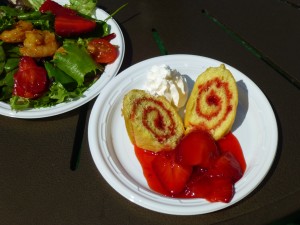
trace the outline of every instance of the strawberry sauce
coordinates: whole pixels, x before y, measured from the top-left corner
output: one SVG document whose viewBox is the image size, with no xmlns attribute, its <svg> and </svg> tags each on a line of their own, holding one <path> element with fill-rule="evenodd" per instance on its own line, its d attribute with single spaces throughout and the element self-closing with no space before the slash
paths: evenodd
<svg viewBox="0 0 300 225">
<path fill-rule="evenodd" d="M 242 176 L 246 168 L 246 164 L 241 147 L 236 137 L 231 132 L 220 140 L 216 142 L 218 149 L 218 153 L 210 165 L 205 168 L 200 166 L 190 166 L 190 175 L 186 175 L 189 170 L 189 166 L 180 164 L 173 155 L 179 154 L 177 149 L 170 151 L 163 151 L 156 153 L 139 148 L 135 145 L 135 153 L 142 167 L 144 175 L 150 188 L 154 191 L 169 197 L 180 198 L 203 198 L 211 202 L 230 202 L 233 197 L 235 192 L 234 185 Z M 171 158 L 173 162 L 164 162 L 161 169 L 162 173 L 157 173 L 157 166 L 153 166 L 158 158 Z M 178 186 L 178 179 L 181 186 L 183 186 L 180 192 L 175 192 L 168 190 L 168 187 L 173 185 Z M 166 168 L 166 164 L 170 165 L 173 169 Z M 182 180 L 183 175 L 186 179 Z"/>
<path fill-rule="evenodd" d="M 152 166 L 152 163 L 155 158 L 159 153 L 157 153 L 150 151 L 145 150 L 135 146 L 135 153 L 142 167 L 144 175 L 150 188 L 155 191 L 159 193 L 167 196 L 170 195 L 168 191 L 165 190 L 155 173 Z"/>
<path fill-rule="evenodd" d="M 228 152 L 232 153 L 236 159 L 239 163 L 243 172 L 246 170 L 246 164 L 243 153 L 242 149 L 238 140 L 234 135 L 230 132 L 223 138 L 218 141 L 217 144 L 219 148 L 223 153 Z"/>
</svg>

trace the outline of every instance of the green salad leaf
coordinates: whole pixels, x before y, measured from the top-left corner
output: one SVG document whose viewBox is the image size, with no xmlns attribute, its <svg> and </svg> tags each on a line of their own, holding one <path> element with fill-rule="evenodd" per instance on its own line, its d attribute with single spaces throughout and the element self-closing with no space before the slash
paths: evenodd
<svg viewBox="0 0 300 225">
<path fill-rule="evenodd" d="M 77 85 L 76 81 L 74 79 L 50 62 L 46 61 L 44 64 L 49 78 L 52 79 L 53 79 L 54 82 L 58 82 L 62 84 L 65 87 L 72 86 L 72 85 L 76 87 Z"/>
<path fill-rule="evenodd" d="M 75 80 L 78 84 L 78 86 L 82 86 L 85 80 L 85 78 L 91 75 L 94 76 L 98 72 L 104 72 L 104 67 L 96 63 L 91 57 L 83 45 L 74 44 L 73 42 L 65 41 L 63 45 L 64 52 L 56 52 L 53 59 L 54 64 L 61 70 L 63 71 Z"/>
<path fill-rule="evenodd" d="M 60 83 L 58 82 L 54 82 L 52 85 L 48 94 L 49 98 L 52 99 L 56 100 L 56 104 L 59 103 L 68 101 L 76 99 L 82 96 L 83 96 L 84 91 L 86 91 L 87 90 L 89 86 L 87 86 L 77 87 L 75 90 L 71 91 L 67 91 L 64 86 Z"/>
<path fill-rule="evenodd" d="M 71 8 L 77 11 L 82 14 L 86 15 L 91 16 L 95 13 L 97 1 L 95 0 L 70 0 L 70 8 Z"/>
<path fill-rule="evenodd" d="M 38 108 L 54 106 L 55 105 L 61 103 L 75 100 L 83 96 L 83 94 L 93 83 L 87 86 L 83 86 L 75 88 L 73 91 L 68 91 L 61 83 L 57 82 L 53 82 L 50 87 L 49 91 L 45 93 L 45 95 L 37 99 L 30 99 L 17 96 L 13 96 L 10 98 L 10 102 L 11 108 L 18 111 L 18 110 L 22 110 L 30 108 Z"/>
<path fill-rule="evenodd" d="M 0 6 L 0 16 L 1 18 L 6 16 L 7 17 L 17 17 L 22 10 L 17 8 L 13 8 L 8 6 Z"/>
<path fill-rule="evenodd" d="M 7 6 L 0 6 L 0 33 L 4 31 L 5 30 L 10 29 L 15 24 L 15 20 L 14 17 L 18 16 L 19 10 L 11 8 Z"/>
<path fill-rule="evenodd" d="M 26 11 L 21 9 L 13 8 L 6 6 L 0 6 L 0 32 L 12 28 L 15 23 L 19 20 L 22 20 L 27 21 L 32 23 L 34 27 L 40 29 L 45 30 L 49 30 L 53 31 L 54 17 L 54 15 L 50 13 L 42 14 L 41 12 L 37 11 Z"/>
<path fill-rule="evenodd" d="M 30 101 L 29 99 L 17 96 L 12 96 L 10 99 L 10 104 L 12 109 L 19 110 L 23 110 L 29 108 L 30 108 Z"/>
<path fill-rule="evenodd" d="M 38 10 L 40 7 L 44 2 L 44 0 L 26 0 L 29 2 L 33 9 Z"/>
<path fill-rule="evenodd" d="M 35 28 L 44 30 L 48 30 L 53 31 L 54 23 L 54 19 L 55 19 L 54 15 L 50 13 L 42 14 L 41 12 L 37 11 L 33 11 L 29 12 L 21 12 L 17 17 L 18 20 L 24 20 L 32 23 Z"/>
<path fill-rule="evenodd" d="M 2 46 L 0 44 L 0 73 L 1 75 L 4 69 L 6 56 L 4 50 Z"/>
<path fill-rule="evenodd" d="M 4 69 L 6 73 L 10 73 L 8 72 L 18 69 L 20 58 L 8 58 L 4 66 Z"/>
<path fill-rule="evenodd" d="M 5 101 L 9 99 L 11 96 L 13 88 L 13 76 L 17 69 L 16 69 L 18 65 L 16 65 L 16 63 L 18 64 L 18 59 L 8 58 L 8 60 L 1 42 L 0 49 L 0 99 L 1 101 Z"/>
</svg>

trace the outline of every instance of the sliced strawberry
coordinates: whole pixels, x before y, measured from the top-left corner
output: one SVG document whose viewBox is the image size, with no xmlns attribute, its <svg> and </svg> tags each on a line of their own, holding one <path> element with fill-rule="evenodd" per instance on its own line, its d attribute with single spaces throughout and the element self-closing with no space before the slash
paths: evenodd
<svg viewBox="0 0 300 225">
<path fill-rule="evenodd" d="M 101 38 L 104 39 L 107 41 L 110 41 L 114 39 L 116 36 L 116 34 L 115 33 L 111 33 L 107 35 Z"/>
<path fill-rule="evenodd" d="M 213 167 L 208 171 L 208 175 L 212 177 L 216 177 L 227 178 L 231 180 L 232 182 L 236 182 L 242 177 L 243 173 L 243 171 L 239 163 L 232 153 L 228 152 L 224 152 L 215 163 Z"/>
<path fill-rule="evenodd" d="M 226 202 L 226 203 L 230 202 L 234 194 L 234 187 L 230 179 L 222 178 L 213 178 L 206 176 L 200 176 L 197 180 L 192 181 L 187 184 L 185 192 L 185 196 L 192 198 L 203 198 L 211 202 Z"/>
<path fill-rule="evenodd" d="M 214 178 L 216 179 L 211 179 L 211 191 L 209 195 L 206 199 L 211 202 L 223 202 L 227 203 L 230 202 L 234 194 L 234 186 L 230 179 L 228 179 L 222 178 L 224 179 L 218 178 Z"/>
<path fill-rule="evenodd" d="M 32 58 L 28 57 L 22 57 L 19 64 L 19 69 L 15 75 L 14 76 L 14 82 L 13 95 L 16 95 L 21 97 L 30 98 L 34 98 L 38 97 L 44 93 L 47 89 L 48 80 L 47 79 L 47 74 L 46 70 L 42 67 L 37 66 Z"/>
<path fill-rule="evenodd" d="M 96 26 L 96 22 L 93 20 L 89 20 L 79 16 L 75 15 L 58 15 L 60 16 L 56 16 L 54 25 L 56 34 L 65 37 L 71 36 L 78 35 L 90 32 L 94 30 Z"/>
<path fill-rule="evenodd" d="M 180 193 L 184 188 L 192 172 L 192 167 L 190 166 L 184 166 L 180 164 L 177 163 L 175 159 L 175 154 L 174 150 L 169 152 L 162 152 L 156 156 L 156 157 L 153 162 L 152 166 L 155 173 L 159 180 L 165 188 L 172 195 Z"/>
<path fill-rule="evenodd" d="M 37 65 L 33 58 L 26 56 L 25 56 L 21 58 L 19 64 L 19 71 L 23 71 L 31 68 L 37 67 Z"/>
<path fill-rule="evenodd" d="M 177 148 L 177 159 L 181 164 L 193 166 L 196 165 L 206 168 L 209 168 L 214 160 L 219 154 L 217 146 L 214 140 L 209 133 L 203 131 L 197 130 L 199 131 L 194 131 L 186 135 L 180 142 Z"/>
<path fill-rule="evenodd" d="M 43 13 L 50 12 L 55 15 L 57 16 L 60 15 L 77 15 L 77 13 L 76 11 L 69 8 L 64 7 L 61 5 L 51 0 L 46 0 L 41 6 L 39 9 L 39 11 Z"/>
<path fill-rule="evenodd" d="M 246 168 L 246 163 L 241 146 L 237 138 L 230 132 L 226 135 L 226 136 L 219 140 L 218 140 L 217 144 L 219 148 L 222 153 L 229 152 L 231 152 L 239 163 L 240 164 L 243 171 L 244 172 Z"/>
<path fill-rule="evenodd" d="M 208 195 L 209 197 L 211 190 L 210 179 L 207 177 L 203 175 L 198 176 L 194 176 L 194 172 L 193 174 L 192 177 L 186 185 L 184 196 L 184 197 L 191 198 L 207 198 Z"/>
</svg>

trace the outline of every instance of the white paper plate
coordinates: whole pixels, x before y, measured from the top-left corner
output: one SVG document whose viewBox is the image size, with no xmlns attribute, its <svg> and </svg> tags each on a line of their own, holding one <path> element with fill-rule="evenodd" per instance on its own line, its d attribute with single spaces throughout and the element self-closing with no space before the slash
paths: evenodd
<svg viewBox="0 0 300 225">
<path fill-rule="evenodd" d="M 236 79 L 239 91 L 239 102 L 236 119 L 232 130 L 234 134 L 238 139 L 242 147 L 247 165 L 244 176 L 235 184 L 236 192 L 232 200 L 229 204 L 221 203 L 210 203 L 203 199 L 177 199 L 165 197 L 152 191 L 148 186 L 143 174 L 142 169 L 134 153 L 134 148 L 129 139 L 126 130 L 124 120 L 121 114 L 122 101 L 124 94 L 134 88 L 143 89 L 147 73 L 153 65 L 166 64 L 192 79 L 189 85 L 191 91 L 195 78 L 208 67 L 215 66 L 219 66 L 221 62 L 211 59 L 199 56 L 185 55 L 169 55 L 150 59 L 139 63 L 127 69 L 121 73 L 110 83 L 104 88 L 95 103 L 90 116 L 88 131 L 88 136 L 91 154 L 98 169 L 107 182 L 118 192 L 123 196 L 132 202 L 148 209 L 159 212 L 168 214 L 185 215 L 202 214 L 220 210 L 238 202 L 255 189 L 265 177 L 271 166 L 276 153 L 278 133 L 276 120 L 270 104 L 260 89 L 246 76 L 237 70 L 230 66 L 225 64 L 232 73 Z"/>
<path fill-rule="evenodd" d="M 106 66 L 104 72 L 101 76 L 99 80 L 94 84 L 86 91 L 85 90 L 84 96 L 71 102 L 63 103 L 50 107 L 35 109 L 30 109 L 22 111 L 16 111 L 12 110 L 9 104 L 0 101 L 0 114 L 6 116 L 18 118 L 23 118 L 30 119 L 48 117 L 64 113 L 72 110 L 86 103 L 96 97 L 107 83 L 110 82 L 113 77 L 115 77 L 121 66 L 124 56 L 125 48 L 125 44 L 123 35 L 121 30 L 117 23 L 113 18 L 107 21 L 110 26 L 111 33 L 115 33 L 116 37 L 110 42 L 113 44 L 119 46 L 119 55 L 115 62 Z M 96 18 L 103 20 L 107 18 L 110 15 L 101 9 L 96 9 Z M 61 4 L 66 4 L 68 1 L 55 1 Z"/>
</svg>

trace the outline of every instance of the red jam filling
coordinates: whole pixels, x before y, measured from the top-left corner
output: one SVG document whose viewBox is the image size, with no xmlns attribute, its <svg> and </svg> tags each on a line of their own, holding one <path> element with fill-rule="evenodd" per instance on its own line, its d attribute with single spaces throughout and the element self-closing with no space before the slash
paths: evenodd
<svg viewBox="0 0 300 225">
<path fill-rule="evenodd" d="M 172 115 L 171 111 L 167 109 L 161 101 L 152 98 L 148 98 L 144 97 L 136 100 L 133 106 L 131 115 L 131 119 L 134 120 L 136 116 L 137 110 L 139 110 L 139 106 L 143 104 L 143 100 L 144 101 L 152 103 L 150 104 L 144 108 L 143 107 L 142 121 L 141 121 L 143 125 L 147 130 L 153 134 L 156 139 L 160 142 L 162 142 L 171 137 L 175 135 L 176 129 L 176 125 Z M 156 116 L 153 120 L 152 118 L 153 123 L 151 125 L 149 124 L 148 115 L 152 114 L 152 116 L 154 111 Z M 161 111 L 165 111 L 164 116 Z M 168 124 L 163 121 L 169 121 Z M 163 131 L 159 133 L 156 130 Z M 167 115 L 167 118 L 165 118 L 165 115 Z M 153 127 L 150 126 L 152 125 Z"/>
<path fill-rule="evenodd" d="M 209 81 L 202 85 L 199 85 L 198 88 L 199 92 L 198 93 L 198 97 L 196 103 L 196 112 L 199 116 L 209 120 L 213 119 L 215 117 L 219 116 L 222 110 L 222 107 L 226 107 L 225 113 L 224 114 L 214 126 L 214 127 L 218 127 L 227 117 L 228 115 L 232 110 L 232 106 L 230 102 L 232 98 L 232 94 L 230 90 L 229 89 L 228 84 L 227 82 L 223 82 L 218 78 L 216 78 Z M 204 103 L 200 101 L 203 99 L 203 95 L 206 102 L 206 105 L 211 109 L 209 113 L 204 111 L 200 106 Z M 215 90 L 216 88 L 226 94 L 224 99 L 219 96 Z"/>
</svg>

